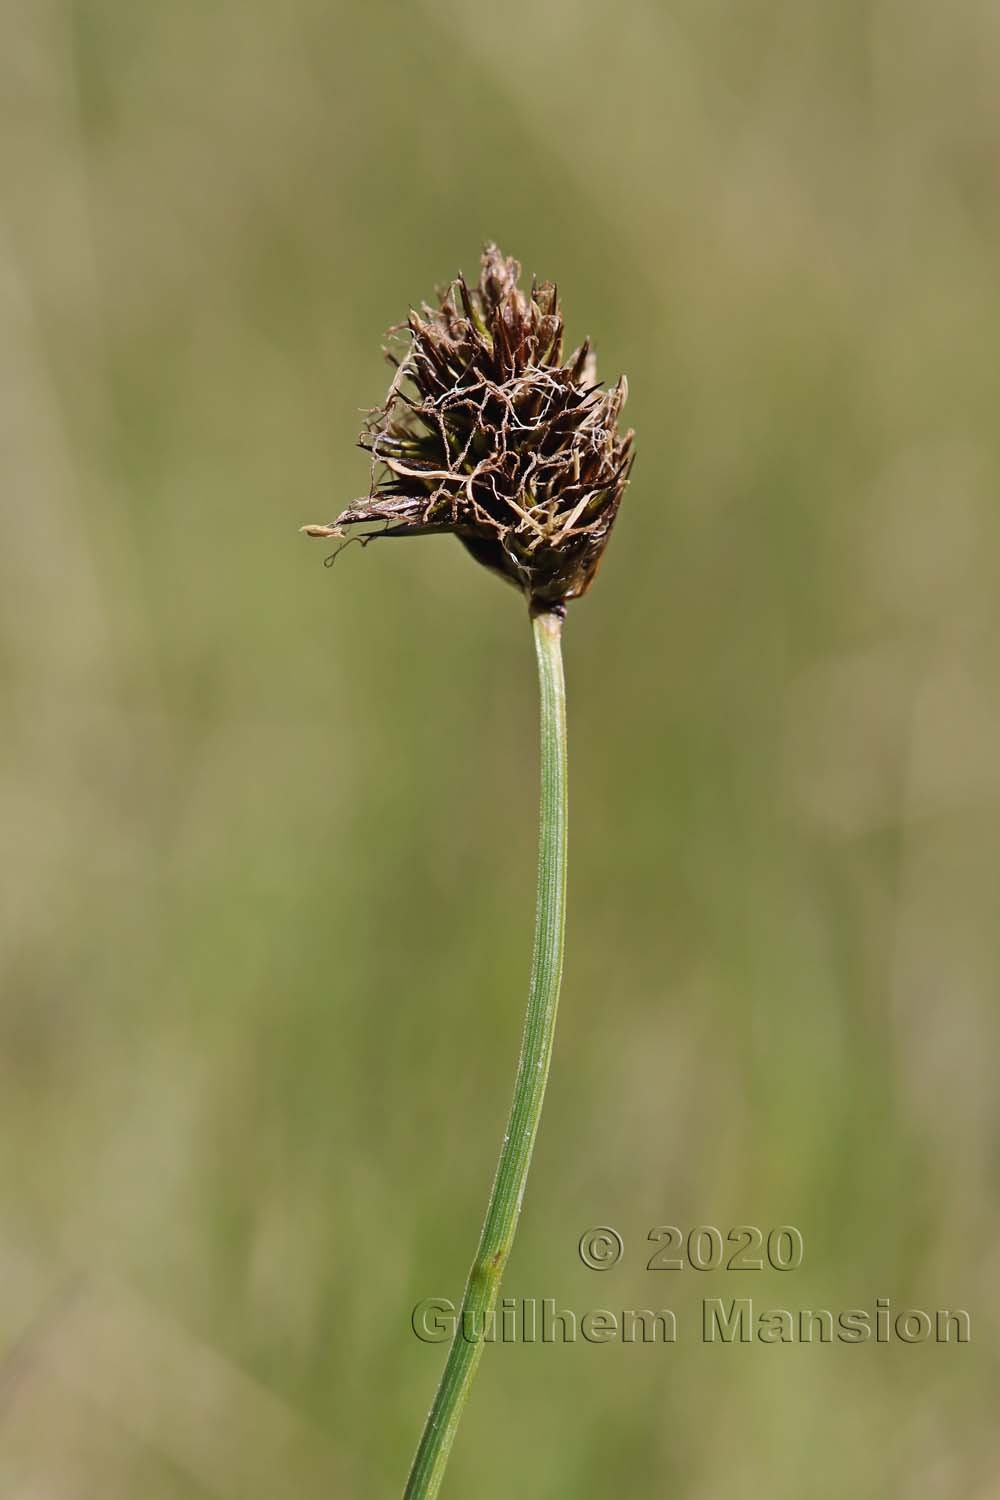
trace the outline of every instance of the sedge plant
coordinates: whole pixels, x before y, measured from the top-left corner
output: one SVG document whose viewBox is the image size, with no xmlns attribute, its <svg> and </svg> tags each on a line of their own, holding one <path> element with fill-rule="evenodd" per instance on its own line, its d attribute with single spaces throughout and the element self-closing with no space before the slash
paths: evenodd
<svg viewBox="0 0 1000 1500">
<path fill-rule="evenodd" d="M 303 528 L 311 536 L 361 540 L 452 532 L 476 560 L 516 586 L 528 603 L 540 686 L 541 770 L 538 884 L 529 998 L 511 1108 L 485 1217 L 440 1384 L 425 1424 L 405 1490 L 406 1500 L 429 1500 L 438 1494 L 458 1425 L 497 1305 L 503 1273 L 514 1241 L 547 1085 L 563 966 L 567 841 L 567 738 L 561 639 L 567 603 L 587 591 L 599 566 L 628 480 L 633 434 L 618 429 L 627 390 L 624 378 L 607 390 L 598 381 L 589 340 L 564 358 L 563 323 L 556 286 L 548 282 L 520 288 L 520 265 L 489 245 L 475 287 L 461 277 L 392 332 L 406 341 L 399 354 L 385 351 L 395 371 L 385 403 L 371 414 L 359 443 L 372 454 L 370 494 L 350 506 L 331 524 Z"/>
</svg>

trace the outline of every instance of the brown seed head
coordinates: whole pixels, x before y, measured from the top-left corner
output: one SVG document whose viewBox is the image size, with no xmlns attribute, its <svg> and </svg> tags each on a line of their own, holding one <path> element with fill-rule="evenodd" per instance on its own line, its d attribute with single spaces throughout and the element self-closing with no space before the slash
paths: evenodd
<svg viewBox="0 0 1000 1500">
<path fill-rule="evenodd" d="M 491 245 L 484 252 L 478 288 L 470 288 L 461 276 L 442 294 L 436 309 L 425 305 L 392 333 L 404 331 L 410 343 L 401 360 L 386 352 L 396 371 L 384 406 L 372 413 L 359 442 L 373 455 L 370 495 L 347 508 L 331 526 L 303 528 L 313 536 L 344 536 L 346 528 L 384 523 L 362 538 L 454 532 L 476 559 L 523 589 L 533 607 L 555 607 L 584 593 L 595 575 L 616 516 L 631 465 L 632 431 L 620 433 L 617 422 L 628 392 L 624 377 L 609 391 L 600 387 L 588 341 L 563 360 L 563 321 L 554 284 L 533 284 L 529 294 L 519 288 L 520 266 Z"/>
</svg>

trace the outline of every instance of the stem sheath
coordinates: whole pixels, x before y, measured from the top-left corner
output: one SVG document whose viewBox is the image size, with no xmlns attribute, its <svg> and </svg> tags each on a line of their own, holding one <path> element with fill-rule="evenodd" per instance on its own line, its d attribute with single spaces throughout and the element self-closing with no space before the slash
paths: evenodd
<svg viewBox="0 0 1000 1500">
<path fill-rule="evenodd" d="M 539 857 L 535 934 L 527 1012 L 510 1114 L 476 1255 L 471 1268 L 445 1369 L 410 1472 L 403 1500 L 431 1500 L 438 1495 L 454 1437 L 483 1349 L 483 1338 L 496 1307 L 502 1277 L 515 1235 L 545 1095 L 553 1044 L 564 952 L 567 839 L 567 775 L 565 691 L 561 647 L 562 609 L 533 612 L 532 620 L 540 686 L 541 766 Z"/>
</svg>

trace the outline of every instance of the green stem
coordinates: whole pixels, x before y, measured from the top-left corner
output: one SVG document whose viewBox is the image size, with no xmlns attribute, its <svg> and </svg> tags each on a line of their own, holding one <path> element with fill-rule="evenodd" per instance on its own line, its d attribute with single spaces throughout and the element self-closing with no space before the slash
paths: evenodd
<svg viewBox="0 0 1000 1500">
<path fill-rule="evenodd" d="M 405 1491 L 405 1500 L 430 1500 L 438 1494 L 455 1434 L 483 1349 L 483 1337 L 493 1321 L 502 1277 L 515 1235 L 543 1103 L 551 1058 L 563 962 L 565 915 L 567 817 L 566 714 L 561 645 L 562 609 L 533 612 L 533 628 L 541 695 L 541 773 L 539 863 L 534 947 L 526 1018 L 511 1110 L 477 1252 L 470 1272 L 444 1372 L 416 1454 Z"/>
</svg>

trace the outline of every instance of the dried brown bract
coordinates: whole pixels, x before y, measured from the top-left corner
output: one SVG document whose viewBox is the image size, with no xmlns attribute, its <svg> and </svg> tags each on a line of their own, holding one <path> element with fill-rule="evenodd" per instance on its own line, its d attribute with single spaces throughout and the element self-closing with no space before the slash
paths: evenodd
<svg viewBox="0 0 1000 1500">
<path fill-rule="evenodd" d="M 385 523 L 362 537 L 454 533 L 476 559 L 522 588 L 533 607 L 553 607 L 585 593 L 597 571 L 629 476 L 632 432 L 619 432 L 618 420 L 628 392 L 624 377 L 608 391 L 598 381 L 588 341 L 563 360 L 563 322 L 554 284 L 533 284 L 529 294 L 519 288 L 520 265 L 491 245 L 485 250 L 478 287 L 470 288 L 461 276 L 441 296 L 437 309 L 425 305 L 392 333 L 405 332 L 410 343 L 401 360 L 386 352 L 397 369 L 384 406 L 373 413 L 359 442 L 372 454 L 372 486 L 369 496 L 346 509 L 332 525 L 303 528 L 312 536 L 344 536 L 346 528 Z"/>
</svg>

